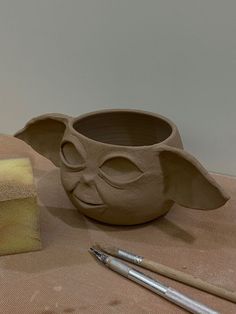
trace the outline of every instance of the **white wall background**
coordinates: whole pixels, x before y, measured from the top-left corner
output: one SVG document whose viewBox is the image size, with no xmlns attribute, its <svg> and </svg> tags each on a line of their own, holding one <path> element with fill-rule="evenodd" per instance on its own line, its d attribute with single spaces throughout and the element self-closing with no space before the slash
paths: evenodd
<svg viewBox="0 0 236 314">
<path fill-rule="evenodd" d="M 102 108 L 138 108 L 160 113 L 172 119 L 180 129 L 186 149 L 196 156 L 209 170 L 236 175 L 236 7 L 236 0 L 220 0 L 76 0 L 0 0 L 0 133 L 13 133 L 24 125 L 27 120 L 34 116 L 48 112 L 59 112 L 75 115 Z"/>
</svg>

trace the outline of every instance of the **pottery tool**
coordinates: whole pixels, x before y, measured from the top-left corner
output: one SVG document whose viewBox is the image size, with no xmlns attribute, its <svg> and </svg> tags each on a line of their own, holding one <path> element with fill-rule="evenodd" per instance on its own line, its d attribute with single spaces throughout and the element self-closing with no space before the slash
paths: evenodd
<svg viewBox="0 0 236 314">
<path fill-rule="evenodd" d="M 200 314 L 218 314 L 220 313 L 204 305 L 171 288 L 135 269 L 130 267 L 126 264 L 121 262 L 117 259 L 106 254 L 101 251 L 94 248 L 90 248 L 90 253 L 94 255 L 99 261 L 107 267 L 125 277 L 135 282 L 157 294 L 170 301 L 183 308 L 191 313 Z"/>
<path fill-rule="evenodd" d="M 164 265 L 147 259 L 141 256 L 136 255 L 127 251 L 114 247 L 109 247 L 103 246 L 96 244 L 96 247 L 109 254 L 127 261 L 147 269 L 157 273 L 185 284 L 206 292 L 217 296 L 230 301 L 236 303 L 236 292 L 227 290 L 221 287 L 219 287 L 204 281 L 191 275 L 174 269 Z"/>
</svg>

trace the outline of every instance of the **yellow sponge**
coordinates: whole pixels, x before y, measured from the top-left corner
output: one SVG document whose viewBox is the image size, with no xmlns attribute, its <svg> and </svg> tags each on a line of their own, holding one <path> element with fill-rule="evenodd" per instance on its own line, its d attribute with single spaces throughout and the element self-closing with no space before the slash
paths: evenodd
<svg viewBox="0 0 236 314">
<path fill-rule="evenodd" d="M 29 158 L 18 158 L 16 159 L 10 159 L 0 160 L 0 255 L 12 254 L 16 253 L 32 251 L 41 249 L 41 244 L 39 228 L 39 210 L 36 197 L 36 190 L 34 185 L 33 174 L 31 164 Z"/>
</svg>

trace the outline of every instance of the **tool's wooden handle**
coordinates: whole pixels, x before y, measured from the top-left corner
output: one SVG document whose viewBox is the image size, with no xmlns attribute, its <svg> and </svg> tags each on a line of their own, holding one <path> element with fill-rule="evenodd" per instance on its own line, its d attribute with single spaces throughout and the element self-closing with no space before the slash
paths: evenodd
<svg viewBox="0 0 236 314">
<path fill-rule="evenodd" d="M 170 278 L 188 285 L 199 289 L 220 297 L 236 303 L 236 292 L 230 291 L 220 287 L 213 285 L 189 274 L 176 270 L 164 265 L 148 260 L 144 258 L 141 263 L 140 266 L 141 266 L 147 269 L 160 274 L 166 277 Z"/>
</svg>

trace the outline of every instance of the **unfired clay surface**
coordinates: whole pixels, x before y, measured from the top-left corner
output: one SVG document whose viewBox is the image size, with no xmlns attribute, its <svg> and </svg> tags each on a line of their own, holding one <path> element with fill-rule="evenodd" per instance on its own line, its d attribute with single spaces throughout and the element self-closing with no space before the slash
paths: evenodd
<svg viewBox="0 0 236 314">
<path fill-rule="evenodd" d="M 60 114 L 49 114 L 37 117 L 28 122 L 24 129 L 20 130 L 15 136 L 30 144 L 36 151 L 48 158 L 61 169 L 61 180 L 66 191 L 73 204 L 84 214 L 99 221 L 107 223 L 128 225 L 146 222 L 165 214 L 175 202 L 183 206 L 198 209 L 213 209 L 222 206 L 228 199 L 227 195 L 195 158 L 183 150 L 182 142 L 176 126 L 169 120 L 161 116 L 141 111 L 129 110 L 105 110 L 88 114 L 75 118 Z"/>
</svg>

